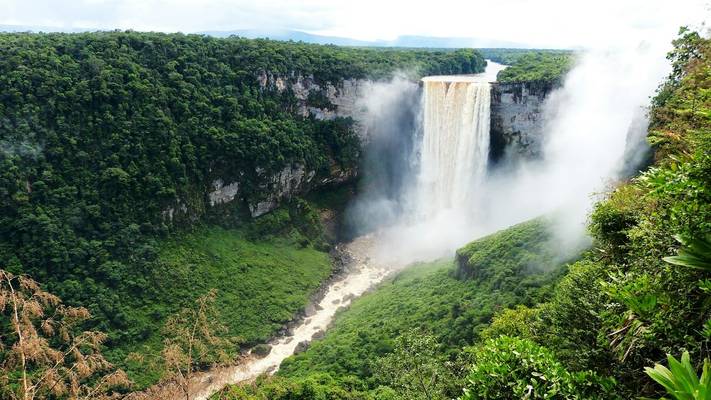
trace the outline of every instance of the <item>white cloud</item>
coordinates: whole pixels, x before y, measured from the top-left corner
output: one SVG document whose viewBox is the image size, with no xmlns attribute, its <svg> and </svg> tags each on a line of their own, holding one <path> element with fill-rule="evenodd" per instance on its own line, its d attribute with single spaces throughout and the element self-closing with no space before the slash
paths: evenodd
<svg viewBox="0 0 711 400">
<path fill-rule="evenodd" d="M 10 24 L 70 28 L 125 29 L 192 32 L 211 30 L 258 29 L 292 29 L 362 39 L 391 39 L 399 35 L 452 36 L 504 40 L 548 47 L 603 47 L 624 40 L 637 41 L 655 36 L 673 37 L 680 25 L 701 23 L 708 15 L 707 0 L 604 0 L 594 1 L 552 0 L 505 0 L 485 1 L 431 0 L 425 1 L 345 0 L 93 0 L 0 0 L 0 24 Z"/>
</svg>

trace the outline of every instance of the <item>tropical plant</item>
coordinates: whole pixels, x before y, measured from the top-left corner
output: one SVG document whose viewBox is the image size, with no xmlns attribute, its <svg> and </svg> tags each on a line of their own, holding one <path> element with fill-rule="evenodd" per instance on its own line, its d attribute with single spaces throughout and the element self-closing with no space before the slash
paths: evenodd
<svg viewBox="0 0 711 400">
<path fill-rule="evenodd" d="M 663 260 L 671 264 L 692 268 L 703 270 L 711 272 L 711 234 L 707 234 L 704 238 L 691 238 L 678 235 L 674 237 L 682 246 L 677 255 L 673 256 L 664 257 Z"/>
<path fill-rule="evenodd" d="M 704 360 L 702 376 L 699 378 L 691 363 L 689 352 L 684 352 L 680 361 L 671 355 L 667 356 L 669 368 L 659 364 L 655 364 L 654 368 L 645 367 L 645 372 L 655 381 L 664 387 L 667 392 L 673 399 L 680 400 L 711 400 L 711 363 L 708 358 Z"/>
<path fill-rule="evenodd" d="M 468 376 L 468 383 L 460 400 L 513 399 L 608 399 L 616 398 L 614 391 L 614 380 L 600 377 L 592 372 L 570 372 L 556 359 L 551 351 L 529 340 L 504 336 L 486 341 L 480 346 L 473 349 L 473 364 Z"/>
</svg>

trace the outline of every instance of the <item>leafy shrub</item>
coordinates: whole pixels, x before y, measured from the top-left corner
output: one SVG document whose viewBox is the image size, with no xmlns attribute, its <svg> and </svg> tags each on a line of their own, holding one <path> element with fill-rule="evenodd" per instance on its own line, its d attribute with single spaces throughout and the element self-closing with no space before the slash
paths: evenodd
<svg viewBox="0 0 711 400">
<path fill-rule="evenodd" d="M 609 399 L 614 398 L 614 379 L 602 378 L 591 372 L 571 373 L 558 362 L 549 350 L 529 340 L 503 336 L 487 341 L 479 347 L 473 349 L 473 364 L 468 376 L 468 383 L 460 400 L 505 399 Z"/>
<path fill-rule="evenodd" d="M 624 185 L 617 188 L 602 201 L 595 204 L 588 228 L 590 232 L 597 241 L 596 245 L 603 248 L 609 258 L 614 262 L 622 259 L 627 253 L 630 240 L 630 231 L 638 222 L 637 216 L 640 206 L 639 198 L 642 192 L 637 188 L 631 185 Z"/>
<path fill-rule="evenodd" d="M 583 260 L 571 265 L 567 274 L 558 284 L 550 301 L 540 306 L 541 329 L 543 333 L 541 340 L 554 350 L 559 359 L 573 370 L 591 369 L 598 372 L 609 370 L 612 358 L 609 347 L 599 345 L 598 340 L 599 333 L 603 328 L 603 322 L 599 311 L 604 310 L 609 302 L 605 293 L 601 290 L 600 281 L 607 276 L 608 270 L 606 266 L 600 263 L 587 260 Z"/>
<path fill-rule="evenodd" d="M 536 308 L 530 308 L 523 305 L 519 305 L 512 309 L 507 309 L 495 315 L 490 325 L 482 331 L 481 338 L 486 339 L 495 338 L 499 336 L 508 336 L 515 337 L 537 341 L 540 337 L 540 309 Z"/>
<path fill-rule="evenodd" d="M 452 397 L 446 396 L 454 381 L 451 370 L 447 368 L 447 364 L 440 350 L 440 346 L 433 336 L 416 329 L 412 329 L 396 339 L 393 352 L 378 360 L 377 365 L 377 377 L 383 384 L 396 390 L 400 398 L 410 400 L 443 400 Z"/>
</svg>

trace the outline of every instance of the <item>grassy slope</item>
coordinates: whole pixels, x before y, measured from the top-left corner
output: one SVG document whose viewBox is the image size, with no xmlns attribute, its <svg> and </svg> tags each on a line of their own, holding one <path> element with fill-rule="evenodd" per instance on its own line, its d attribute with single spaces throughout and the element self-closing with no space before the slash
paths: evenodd
<svg viewBox="0 0 711 400">
<path fill-rule="evenodd" d="M 481 279 L 457 279 L 455 262 L 447 260 L 413 266 L 385 282 L 374 292 L 355 301 L 348 310 L 338 315 L 333 327 L 323 339 L 313 343 L 308 351 L 285 360 L 279 374 L 286 377 L 307 376 L 315 372 L 326 372 L 339 377 L 351 375 L 366 379 L 370 377 L 371 362 L 390 351 L 396 337 L 411 328 L 419 328 L 434 334 L 449 353 L 476 341 L 479 331 L 488 324 L 493 314 L 498 310 L 518 304 L 534 304 L 542 299 L 560 272 L 560 267 L 543 269 L 531 267 L 531 253 L 518 251 L 517 245 L 511 246 L 511 237 L 537 244 L 528 248 L 540 250 L 537 265 L 552 264 L 553 260 L 545 250 L 548 237 L 541 220 L 534 220 L 478 240 L 466 247 L 472 254 L 480 251 L 489 254 L 492 249 L 505 249 L 496 253 L 498 260 L 487 276 Z"/>
<path fill-rule="evenodd" d="M 548 230 L 544 229 L 545 220 L 541 218 L 528 221 L 519 224 L 514 227 L 494 233 L 483 239 L 469 243 L 457 251 L 457 259 L 459 266 L 459 272 L 465 275 L 474 276 L 481 280 L 500 282 L 513 275 L 524 275 L 533 272 L 542 272 L 554 269 L 559 263 L 559 259 L 553 246 L 549 244 L 550 236 Z"/>
<path fill-rule="evenodd" d="M 331 273 L 330 261 L 327 254 L 308 247 L 303 248 L 284 239 L 271 239 L 267 241 L 249 241 L 241 231 L 212 227 L 203 227 L 191 233 L 182 234 L 161 243 L 159 255 L 161 272 L 164 276 L 156 290 L 159 295 L 152 304 L 133 309 L 130 317 L 143 321 L 146 330 L 145 341 L 137 343 L 121 343 L 119 348 L 111 350 L 108 354 L 112 360 L 121 364 L 129 351 L 136 351 L 149 356 L 157 354 L 161 348 L 160 332 L 164 318 L 214 287 L 218 290 L 218 306 L 223 322 L 229 329 L 230 336 L 239 336 L 249 342 L 264 340 L 272 335 L 299 310 L 304 307 L 321 282 Z M 150 383 L 160 376 L 160 368 L 147 368 L 137 363 L 129 363 L 126 368 L 139 385 Z"/>
</svg>

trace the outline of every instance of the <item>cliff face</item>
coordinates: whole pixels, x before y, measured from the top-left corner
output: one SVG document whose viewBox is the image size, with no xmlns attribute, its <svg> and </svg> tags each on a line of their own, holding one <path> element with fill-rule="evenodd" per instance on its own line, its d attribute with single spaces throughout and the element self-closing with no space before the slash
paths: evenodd
<svg viewBox="0 0 711 400">
<path fill-rule="evenodd" d="M 346 79 L 337 84 L 329 83 L 318 83 L 313 76 L 304 76 L 300 75 L 286 77 L 263 73 L 258 78 L 261 88 L 269 90 L 276 90 L 280 92 L 290 89 L 298 101 L 298 113 L 305 117 L 312 115 L 317 119 L 326 120 L 333 119 L 337 117 L 352 117 L 356 124 L 356 129 L 362 141 L 368 141 L 367 132 L 364 126 L 364 122 L 366 118 L 364 109 L 358 103 L 367 87 L 373 81 L 360 79 Z M 322 101 L 315 102 L 312 97 L 320 98 Z"/>
<path fill-rule="evenodd" d="M 365 111 L 357 104 L 365 87 L 371 81 L 351 79 L 344 80 L 338 85 L 317 83 L 313 76 L 292 76 L 286 77 L 263 73 L 257 77 L 262 90 L 274 90 L 282 92 L 290 89 L 297 101 L 297 112 L 304 117 L 312 116 L 317 119 L 328 120 L 338 117 L 351 117 L 355 123 L 354 127 L 363 144 L 368 141 Z M 296 164 L 286 167 L 273 176 L 264 176 L 260 190 L 264 195 L 258 199 L 245 200 L 240 197 L 239 182 L 226 182 L 219 178 L 211 183 L 211 190 L 207 195 L 209 208 L 226 206 L 235 201 L 244 200 L 251 216 L 258 217 L 276 208 L 282 200 L 304 193 L 312 188 L 329 184 L 345 182 L 355 177 L 357 170 L 344 170 L 333 164 L 328 176 L 316 178 L 316 171 L 307 171 L 303 165 Z M 168 215 L 172 218 L 172 210 Z"/>
<path fill-rule="evenodd" d="M 540 156 L 543 137 L 543 104 L 546 98 L 555 87 L 554 83 L 544 82 L 523 82 L 519 83 L 492 83 L 491 104 L 491 146 L 490 159 L 494 164 L 505 156 L 513 161 L 528 158 L 535 158 Z"/>
<path fill-rule="evenodd" d="M 491 143 L 490 158 L 494 164 L 505 156 L 512 161 L 540 157 L 543 137 L 543 102 L 555 87 L 552 83 L 524 82 L 520 83 L 493 83 L 491 97 Z M 297 112 L 304 117 L 311 116 L 317 119 L 329 120 L 338 117 L 349 117 L 354 120 L 356 132 L 365 146 L 377 139 L 378 134 L 369 131 L 380 129 L 373 122 L 362 102 L 363 97 L 372 89 L 373 82 L 368 80 L 348 79 L 336 84 L 317 82 L 313 76 L 281 76 L 264 73 L 257 78 L 263 90 L 291 91 L 297 101 Z M 312 188 L 332 183 L 340 183 L 356 177 L 357 170 L 343 170 L 334 165 L 328 176 L 316 178 L 315 171 L 308 171 L 301 165 L 290 165 L 273 176 L 264 176 L 262 188 L 263 198 L 248 200 L 246 205 L 252 217 L 258 217 L 277 207 L 282 200 L 305 193 Z M 207 205 L 211 208 L 224 206 L 241 199 L 238 182 L 228 182 L 217 179 L 211 183 L 211 190 L 207 195 Z M 419 89 L 416 93 L 407 92 L 410 97 L 419 98 Z M 405 120 L 415 120 L 411 117 L 398 119 L 398 126 Z M 371 143 L 375 147 L 383 147 L 383 143 Z M 399 135 L 379 135 L 389 137 Z"/>
</svg>

